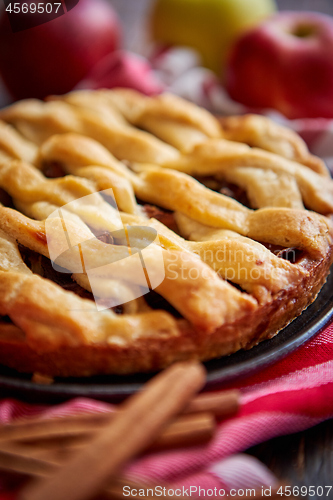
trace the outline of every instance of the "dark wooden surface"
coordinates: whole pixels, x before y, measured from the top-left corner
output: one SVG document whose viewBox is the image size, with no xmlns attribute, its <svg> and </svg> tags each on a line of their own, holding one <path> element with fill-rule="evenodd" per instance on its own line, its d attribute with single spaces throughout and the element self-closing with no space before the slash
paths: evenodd
<svg viewBox="0 0 333 500">
<path fill-rule="evenodd" d="M 255 456 L 269 467 L 283 483 L 292 486 L 333 486 L 333 420 L 323 423 L 307 431 L 292 435 L 277 438 L 252 448 L 247 452 Z M 147 25 L 147 19 L 153 0 L 110 0 L 119 14 L 125 27 L 125 44 L 130 50 L 145 53 Z M 317 11 L 333 15 L 333 0 L 276 0 L 279 8 L 285 10 L 295 10 L 300 9 Z M 308 498 L 315 500 L 326 498 L 333 498 L 333 488 L 329 497 L 316 495 Z"/>
<path fill-rule="evenodd" d="M 269 467 L 283 483 L 292 486 L 333 486 L 333 420 L 329 420 L 306 431 L 291 435 L 279 437 L 252 448 L 247 452 L 256 457 Z M 329 497 L 316 495 L 309 497 L 315 500 L 319 500 L 325 498 L 333 499 L 333 487 Z"/>
</svg>

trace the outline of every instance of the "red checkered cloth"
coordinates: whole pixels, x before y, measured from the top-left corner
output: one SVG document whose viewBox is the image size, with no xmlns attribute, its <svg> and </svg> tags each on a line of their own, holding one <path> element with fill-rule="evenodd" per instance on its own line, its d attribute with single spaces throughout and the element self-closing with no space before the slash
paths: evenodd
<svg viewBox="0 0 333 500">
<path fill-rule="evenodd" d="M 237 416 L 219 424 L 215 438 L 207 446 L 151 454 L 137 460 L 128 466 L 125 472 L 130 478 L 142 481 L 167 484 L 173 489 L 184 488 L 185 495 L 191 491 L 193 496 L 198 488 L 215 491 L 248 488 L 274 487 L 279 483 L 269 470 L 255 458 L 242 454 L 247 448 L 277 436 L 289 434 L 307 429 L 333 416 L 333 323 L 314 338 L 283 360 L 236 384 L 230 384 L 228 388 L 237 387 L 242 391 L 241 411 Z M 152 59 L 153 67 L 144 60 L 132 54 L 119 53 L 104 61 L 102 65 L 81 84 L 80 88 L 98 88 L 100 82 L 106 87 L 122 86 L 133 87 L 147 94 L 159 93 L 164 87 L 218 113 L 238 113 L 245 110 L 229 99 L 213 74 L 207 70 L 199 67 L 196 55 L 186 49 L 175 49 L 160 53 Z M 24 416 L 42 415 L 46 417 L 70 415 L 79 412 L 111 412 L 113 407 L 107 404 L 86 399 L 75 399 L 67 403 L 50 407 L 29 405 L 13 400 L 3 400 L 0 404 L 0 422 L 7 423 Z M 287 123 L 303 136 L 314 152 L 333 164 L 333 122 L 326 120 L 301 120 Z M 6 492 L 6 477 L 2 476 L 0 500 L 14 499 L 16 495 Z M 274 118 L 286 123 L 284 119 L 275 113 L 270 113 Z"/>
</svg>

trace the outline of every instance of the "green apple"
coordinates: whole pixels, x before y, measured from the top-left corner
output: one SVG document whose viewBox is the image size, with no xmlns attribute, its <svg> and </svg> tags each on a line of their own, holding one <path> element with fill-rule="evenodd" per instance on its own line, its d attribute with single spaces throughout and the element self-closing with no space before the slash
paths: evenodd
<svg viewBox="0 0 333 500">
<path fill-rule="evenodd" d="M 153 5 L 150 23 L 153 40 L 168 45 L 188 46 L 198 50 L 202 57 L 203 64 L 219 74 L 223 74 L 226 61 L 231 47 L 238 36 L 248 29 L 258 24 L 277 9 L 274 0 L 157 0 Z"/>
</svg>

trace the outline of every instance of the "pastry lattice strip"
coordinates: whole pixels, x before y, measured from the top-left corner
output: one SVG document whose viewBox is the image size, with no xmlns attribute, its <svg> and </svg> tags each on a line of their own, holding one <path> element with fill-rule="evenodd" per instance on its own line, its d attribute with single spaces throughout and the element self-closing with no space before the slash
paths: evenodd
<svg viewBox="0 0 333 500">
<path fill-rule="evenodd" d="M 179 152 L 174 148 L 166 144 L 149 134 L 123 123 L 119 118 L 119 114 L 98 112 L 89 108 L 79 108 L 60 101 L 46 103 L 36 100 L 24 100 L 0 111 L 0 119 L 13 124 L 24 137 L 35 144 L 41 144 L 53 134 L 74 132 L 92 137 L 101 143 L 108 149 L 114 153 L 117 158 L 143 162 L 147 161 L 158 164 L 179 157 Z"/>
<path fill-rule="evenodd" d="M 26 140 L 12 127 L 0 121 L 0 163 L 7 163 L 11 160 L 21 160 L 27 163 L 32 163 L 36 164 L 38 160 L 38 147 L 31 142 Z M 117 161 L 117 168 L 121 171 L 121 175 L 116 171 L 109 171 L 109 176 L 117 204 L 121 210 L 131 213 L 136 213 L 138 209 L 132 186 L 121 170 L 127 171 L 126 167 Z M 99 182 L 98 170 L 96 166 L 93 171 L 87 169 L 80 171 L 80 177 L 89 179 L 96 184 Z M 101 182 L 97 185 L 99 190 L 105 189 L 99 186 Z M 77 154 L 80 152 L 78 148 Z M 72 147 L 75 148 L 75 143 Z M 15 184 L 15 179 L 12 180 Z"/>
<path fill-rule="evenodd" d="M 66 214 L 66 219 L 72 220 L 86 235 L 87 239 L 95 237 L 83 220 L 92 225 L 97 232 L 101 230 L 111 231 L 118 228 L 121 223 L 118 211 L 113 209 L 100 195 L 96 194 L 92 199 L 91 195 L 88 203 L 75 203 L 78 197 L 90 195 L 96 193 L 96 187 L 84 179 L 70 176 L 58 179 L 47 179 L 34 167 L 26 163 L 15 161 L 9 161 L 0 165 L 0 185 L 13 197 L 15 205 L 24 213 L 36 219 L 43 219 L 48 217 L 60 207 L 66 204 L 66 209 L 61 210 Z M 141 305 L 138 300 L 132 300 L 132 289 L 120 280 L 108 280 L 107 286 L 95 284 L 95 292 L 107 296 L 112 305 L 113 298 L 116 305 L 123 302 L 124 312 L 132 312 L 137 310 Z M 74 273 L 72 278 L 85 288 L 91 291 L 89 281 L 84 280 L 83 276 Z"/>
<path fill-rule="evenodd" d="M 104 224 L 106 230 L 113 230 L 117 228 L 117 214 L 98 194 L 89 205 L 85 202 L 82 207 L 78 204 L 71 205 L 80 187 L 82 194 L 94 193 L 94 187 L 89 185 L 85 182 L 81 185 L 81 179 L 68 177 L 52 180 L 44 178 L 40 172 L 30 165 L 13 161 L 4 165 L 0 166 L 0 185 L 12 195 L 16 204 L 22 212 L 37 219 L 42 219 L 49 216 L 59 208 L 66 204 L 74 211 L 66 216 L 83 231 L 85 239 L 92 239 L 94 235 L 84 224 L 80 224 L 79 216 L 96 229 L 100 229 Z M 264 247 L 247 238 L 240 239 L 236 233 L 236 239 L 221 237 L 221 241 L 215 241 L 199 244 L 187 242 L 161 224 L 157 228 L 160 237 L 164 238 L 164 246 L 170 250 L 172 249 L 192 251 L 224 278 L 239 284 L 247 291 L 254 294 L 258 287 L 266 287 L 272 294 L 288 286 L 288 281 L 295 282 L 302 274 L 302 269 L 276 257 Z M 126 218 L 124 213 L 123 220 L 135 222 L 135 225 L 157 227 L 143 218 Z M 104 295 L 112 295 L 113 280 L 106 288 Z M 86 288 L 86 282 L 74 275 L 75 279 Z M 239 255 L 243 255 L 241 271 L 239 271 Z"/>
<path fill-rule="evenodd" d="M 120 175 L 126 175 L 132 184 L 136 195 L 144 201 L 155 204 L 167 209 L 180 212 L 205 225 L 218 228 L 229 229 L 255 240 L 285 246 L 294 246 L 307 251 L 314 255 L 324 254 L 327 249 L 328 222 L 326 218 L 303 210 L 291 210 L 283 208 L 267 208 L 254 211 L 247 208 L 236 201 L 228 197 L 210 190 L 188 175 L 173 170 L 151 165 L 147 166 L 139 165 L 137 174 L 124 170 L 124 166 L 115 160 L 108 151 L 98 144 L 86 137 L 68 134 L 53 137 L 40 148 L 40 158 L 42 162 L 59 162 L 66 171 L 73 173 L 79 172 L 81 168 L 90 166 L 93 157 L 99 166 L 99 177 L 104 188 L 111 187 L 107 172 L 116 170 Z"/>
<path fill-rule="evenodd" d="M 38 149 L 36 145 L 31 142 L 27 140 L 12 127 L 0 120 L 0 163 L 5 162 L 11 159 L 16 159 L 29 162 L 30 163 L 34 163 L 36 159 Z"/>
<path fill-rule="evenodd" d="M 319 234 L 324 235 L 328 223 L 312 214 L 288 211 L 281 209 L 270 209 L 251 211 L 235 201 L 218 193 L 213 192 L 183 173 L 151 166 L 137 175 L 129 171 L 124 165 L 117 161 L 100 145 L 82 136 L 63 135 L 54 137 L 41 148 L 41 156 L 48 161 L 59 161 L 65 166 L 69 166 L 70 171 L 75 173 L 88 167 L 89 174 L 84 174 L 93 179 L 98 178 L 97 186 L 77 177 L 67 177 L 54 180 L 47 180 L 31 166 L 15 163 L 4 163 L 1 168 L 2 187 L 21 203 L 29 202 L 45 201 L 45 194 L 50 193 L 47 201 L 62 205 L 78 197 L 103 189 L 114 187 L 114 176 L 110 177 L 109 171 L 131 183 L 137 195 L 147 202 L 159 204 L 165 208 L 178 211 L 206 225 L 234 230 L 244 235 L 260 241 L 286 246 L 294 246 L 316 252 L 325 251 L 323 238 L 313 238 L 314 230 L 310 231 L 308 237 L 299 230 L 298 217 L 305 222 L 309 219 L 316 219 Z M 288 235 L 283 227 L 279 232 L 279 222 L 288 221 Z M 98 164 L 94 176 L 90 175 L 94 168 L 91 164 L 93 157 Z M 89 211 L 84 220 L 89 223 Z M 276 226 L 272 232 L 273 221 L 276 220 Z M 67 190 L 75 192 L 68 197 Z M 31 212 L 25 212 L 32 216 L 36 216 Z"/>
<path fill-rule="evenodd" d="M 206 111 L 171 94 L 164 94 L 154 97 L 147 97 L 135 91 L 127 89 L 115 89 L 111 90 L 87 91 L 72 92 L 60 98 L 67 102 L 81 107 L 87 106 L 93 109 L 120 113 L 126 121 L 137 127 L 146 130 L 185 153 L 191 151 L 195 145 L 202 143 L 209 138 L 222 138 L 242 143 L 247 143 L 253 147 L 257 147 L 277 154 L 288 159 L 304 164 L 315 171 L 327 177 L 331 176 L 323 161 L 310 154 L 305 142 L 295 133 L 289 129 L 279 125 L 264 116 L 256 115 L 248 115 L 223 118 L 218 121 Z"/>
<path fill-rule="evenodd" d="M 238 143 L 214 138 L 212 133 L 200 141 L 195 140 L 190 150 L 182 154 L 174 148 L 152 135 L 141 131 L 130 125 L 118 125 L 119 119 L 114 120 L 113 115 L 120 113 L 110 106 L 106 109 L 94 103 L 94 95 L 91 96 L 91 105 L 86 104 L 88 97 L 84 94 L 76 93 L 63 97 L 64 101 L 53 101 L 46 103 L 31 100 L 18 103 L 2 111 L 0 117 L 15 125 L 27 138 L 39 144 L 49 137 L 57 133 L 76 132 L 96 139 L 119 159 L 138 162 L 158 164 L 169 169 L 175 169 L 195 176 L 208 175 L 226 177 L 230 175 L 229 171 L 239 167 L 259 169 L 259 176 L 261 170 L 269 170 L 276 174 L 270 178 L 272 194 L 281 187 L 280 175 L 286 185 L 289 181 L 289 196 L 293 196 L 293 207 L 301 208 L 299 191 L 308 208 L 324 214 L 331 213 L 333 209 L 333 181 L 322 175 L 305 166 L 272 153 Z M 257 196 L 257 204 L 267 206 L 269 199 Z M 249 184 L 252 191 L 256 191 L 258 185 L 254 182 Z M 283 203 L 283 198 L 279 197 L 274 204 Z M 172 129 L 175 123 L 174 119 L 168 127 Z M 113 95 L 110 90 L 108 100 Z M 237 177 L 234 172 L 233 177 L 237 182 Z M 191 121 L 191 130 L 195 127 Z M 286 206 L 291 206 L 289 200 Z"/>
<path fill-rule="evenodd" d="M 105 182 L 102 187 L 113 187 L 113 178 L 108 176 L 110 170 L 120 176 L 126 177 L 132 184 L 137 195 L 144 200 L 161 205 L 166 208 L 178 211 L 206 225 L 234 230 L 245 236 L 262 241 L 287 246 L 295 246 L 315 253 L 325 252 L 325 232 L 327 233 L 327 221 L 307 212 L 291 211 L 283 209 L 267 209 L 252 211 L 233 200 L 206 188 L 190 177 L 182 173 L 153 166 L 142 168 L 141 174 L 135 175 L 118 162 L 100 145 L 84 137 L 63 135 L 54 138 L 41 149 L 42 158 L 52 161 L 60 161 L 65 165 L 70 165 L 71 171 L 83 167 L 90 167 L 90 171 L 94 170 L 91 165 L 92 157 L 99 164 L 97 177 Z M 32 167 L 25 166 L 15 163 L 5 164 L 1 166 L 2 187 L 9 190 L 14 199 L 30 203 L 45 200 L 45 194 L 49 193 L 48 201 L 56 200 L 58 205 L 67 203 L 73 199 L 65 196 L 66 192 L 65 186 L 74 187 L 74 197 L 83 196 L 97 189 L 101 189 L 102 185 L 92 186 L 88 182 L 73 176 L 54 180 L 47 180 Z M 308 225 L 309 237 L 300 230 L 299 223 Z M 316 224 L 311 228 L 307 223 L 310 219 Z M 288 231 L 281 224 L 287 222 Z M 323 236 L 318 238 L 317 234 Z"/>
<path fill-rule="evenodd" d="M 156 220 L 141 221 L 142 225 L 153 228 L 157 231 L 160 243 L 164 247 L 171 250 L 188 251 L 198 255 L 202 261 L 209 265 L 222 278 L 241 286 L 241 288 L 250 293 L 261 303 L 270 301 L 273 295 L 294 285 L 307 275 L 307 271 L 299 265 L 291 263 L 276 256 L 261 244 L 227 230 L 217 230 L 198 224 L 181 214 L 176 214 L 178 225 L 182 233 L 187 239 L 181 237 Z M 125 224 L 134 225 L 141 223 L 139 218 L 123 214 L 122 218 Z"/>
<path fill-rule="evenodd" d="M 133 340 L 133 330 L 138 338 L 163 335 L 178 335 L 177 321 L 169 313 L 162 311 L 152 311 L 135 315 L 117 315 L 111 310 L 97 312 L 93 302 L 83 299 L 53 283 L 34 274 L 26 267 L 21 258 L 15 240 L 6 233 L 1 230 L 0 237 L 1 262 L 0 267 L 0 314 L 4 316 L 8 315 L 16 325 L 24 331 L 28 344 L 40 354 L 64 345 L 75 346 L 88 344 L 94 344 L 125 345 Z M 8 258 L 4 264 L 4 254 Z"/>
<path fill-rule="evenodd" d="M 333 181 L 325 176 L 320 175 L 309 168 L 276 155 L 256 148 L 251 148 L 246 145 L 223 140 L 210 140 L 195 147 L 188 155 L 184 155 L 176 160 L 162 164 L 169 169 L 174 169 L 186 173 L 192 176 L 208 175 L 224 177 L 224 172 L 228 176 L 228 171 L 239 167 L 248 168 L 255 168 L 272 171 L 278 175 L 284 175 L 293 177 L 297 183 L 299 189 L 305 204 L 308 208 L 323 214 L 327 214 L 333 212 Z"/>
<path fill-rule="evenodd" d="M 226 321 L 230 321 L 255 307 L 257 303 L 252 297 L 240 292 L 231 285 L 220 279 L 214 271 L 198 259 L 196 255 L 187 252 L 184 258 L 182 252 L 162 250 L 162 254 L 165 268 L 165 278 L 160 285 L 156 287 L 156 291 L 164 297 L 175 307 L 194 325 L 205 330 L 210 331 L 215 329 Z M 81 254 L 79 243 L 84 244 L 84 268 L 91 270 L 89 274 L 101 279 L 100 287 L 107 284 L 109 280 L 124 280 L 124 276 L 130 276 L 135 280 L 136 276 L 135 271 L 126 259 L 128 255 L 127 247 L 107 244 L 97 239 L 87 239 L 88 234 L 83 234 L 82 226 L 78 226 L 72 220 L 66 220 L 67 233 L 73 235 L 71 239 L 76 245 L 70 249 L 63 233 L 62 221 L 58 218 L 49 219 L 48 223 L 52 241 L 47 241 L 45 223 L 34 221 L 13 210 L 1 207 L 0 212 L 1 216 L 0 228 L 28 248 L 49 257 L 48 245 L 52 244 L 53 249 L 59 257 L 57 263 L 75 273 L 82 273 Z M 156 266 L 159 262 L 156 257 L 156 248 L 151 244 L 146 250 L 142 251 L 146 266 L 154 272 Z M 116 261 L 118 265 L 108 269 L 107 265 Z M 133 281 L 136 286 L 142 283 Z M 195 275 L 191 272 L 196 269 Z"/>
<path fill-rule="evenodd" d="M 263 116 L 250 114 L 251 115 L 226 117 L 219 120 L 222 126 L 224 138 L 233 141 L 246 143 L 251 146 L 266 150 L 296 162 L 303 164 L 318 173 L 327 177 L 331 177 L 324 163 L 320 158 L 310 154 L 307 145 L 298 134 L 289 129 L 274 122 L 268 118 Z"/>
<path fill-rule="evenodd" d="M 81 109 L 86 107 L 92 110 L 113 116 L 118 112 L 127 123 L 151 133 L 159 139 L 184 153 L 191 151 L 195 145 L 199 144 L 210 138 L 221 138 L 221 128 L 218 122 L 209 112 L 174 95 L 166 93 L 156 97 L 148 98 L 137 92 L 126 89 L 119 89 L 110 91 L 97 91 L 93 93 L 86 91 L 72 92 L 64 96 L 50 98 L 64 101 Z"/>
<path fill-rule="evenodd" d="M 0 186 L 7 190 L 14 199 L 17 206 L 25 213 L 37 219 L 42 219 L 47 217 L 58 208 L 74 200 L 80 187 L 82 195 L 94 192 L 94 188 L 76 178 L 67 177 L 54 180 L 46 179 L 33 167 L 26 164 L 13 161 L 0 166 Z M 193 251 L 201 256 L 202 260 L 206 262 L 224 278 L 228 278 L 229 269 L 237 265 L 237 258 L 238 253 L 252 252 L 252 257 L 243 270 L 246 275 L 247 279 L 243 278 L 239 272 L 235 276 L 234 281 L 248 291 L 253 293 L 253 287 L 265 285 L 271 292 L 275 292 L 287 285 L 287 279 L 291 272 L 296 275 L 296 270 L 288 269 L 289 264 L 275 257 L 267 250 L 249 240 L 243 249 L 239 237 L 235 242 L 227 241 L 215 242 L 211 244 L 211 248 L 201 249 L 192 246 Z M 104 216 L 109 216 L 111 223 L 111 230 L 117 227 L 117 213 L 113 217 L 113 209 L 97 195 L 95 206 L 84 203 L 82 212 L 80 205 L 74 205 L 75 214 L 71 214 L 72 222 L 79 222 L 73 217 L 78 216 L 98 229 L 101 223 L 105 225 L 105 229 L 110 229 L 109 219 Z M 282 275 L 286 272 L 284 278 L 278 273 L 268 273 L 267 265 L 276 269 L 280 268 Z M 257 266 L 255 274 L 253 270 L 257 261 L 266 262 L 265 266 Z M 185 247 L 185 241 L 180 244 L 178 240 L 178 249 L 182 251 Z M 231 257 L 227 258 L 217 258 L 225 252 Z M 67 141 L 65 135 L 59 143 L 63 144 Z M 146 221 L 142 219 L 139 224 L 146 225 Z M 87 238 L 92 238 L 93 234 L 89 232 Z M 188 244 L 186 249 L 190 250 Z M 85 217 L 88 212 L 89 217 Z M 254 254 L 258 254 L 255 259 Z"/>
<path fill-rule="evenodd" d="M 227 273 L 238 265 L 237 258 L 240 254 L 249 256 L 249 260 L 242 269 L 245 277 L 236 269 L 234 281 L 244 287 L 244 289 L 254 293 L 260 287 L 264 287 L 273 293 L 283 288 L 287 288 L 288 281 L 294 283 L 302 277 L 302 270 L 274 256 L 261 245 L 256 244 L 250 240 L 242 241 L 238 238 L 233 240 L 221 238 L 221 241 L 209 242 L 205 245 L 198 245 L 192 244 L 191 250 L 203 257 L 211 267 L 215 268 L 223 277 L 228 278 Z M 7 189 L 24 211 L 33 213 L 34 217 L 38 218 L 46 212 L 41 211 L 40 203 L 45 209 L 45 204 L 49 203 L 48 213 L 56 208 L 51 202 L 57 202 L 61 206 L 73 200 L 73 195 L 69 198 L 65 188 L 71 178 L 63 178 L 55 180 L 45 179 L 35 168 L 23 163 L 12 162 L 2 166 L 0 170 L 4 174 L 2 178 L 2 187 Z M 175 300 L 175 295 L 167 288 L 161 287 L 161 294 L 179 308 L 181 301 Z M 17 235 L 21 238 L 20 242 L 35 250 L 42 251 L 34 246 L 33 240 L 22 240 L 23 236 Z M 233 256 L 228 259 L 223 258 L 221 263 L 214 258 L 221 252 Z M 101 212 L 97 218 L 99 220 L 106 211 L 107 204 L 103 203 L 97 207 Z M 96 207 L 89 206 L 88 211 L 90 215 L 89 222 L 94 226 L 94 218 L 90 214 Z M 114 283 L 114 278 L 106 288 L 108 294 L 112 294 Z M 178 237 L 178 250 L 183 250 L 185 246 L 185 240 L 180 246 Z M 68 266 L 68 254 L 62 266 Z M 78 235 L 82 230 L 81 226 L 75 229 Z M 15 186 L 15 180 L 22 183 L 20 187 Z M 77 273 L 80 269 L 71 268 L 72 272 Z M 42 254 L 48 255 L 44 245 Z M 77 181 L 80 187 L 80 179 L 73 178 L 73 181 Z M 87 239 L 93 235 L 89 232 L 85 237 Z M 85 216 L 79 210 L 76 215 Z M 92 262 L 89 267 L 96 266 L 96 262 Z M 27 198 L 31 203 L 27 208 Z M 192 317 L 183 310 L 185 316 Z M 96 241 L 98 245 L 103 246 L 103 243 Z M 190 250 L 190 244 L 187 243 L 187 250 Z M 77 185 L 75 189 L 74 198 L 77 193 Z M 177 236 L 173 235 L 173 243 Z M 61 187 L 57 193 L 56 187 Z M 121 278 L 122 272 L 116 278 Z M 114 250 L 121 250 L 117 246 Z M 257 273 L 252 274 L 255 268 Z M 51 192 L 51 198 L 47 196 Z M 146 221 L 142 220 L 141 225 Z"/>
</svg>

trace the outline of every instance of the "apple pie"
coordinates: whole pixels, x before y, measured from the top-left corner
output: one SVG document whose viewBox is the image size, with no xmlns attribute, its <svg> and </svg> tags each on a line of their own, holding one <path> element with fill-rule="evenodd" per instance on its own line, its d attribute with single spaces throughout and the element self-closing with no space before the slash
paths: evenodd
<svg viewBox="0 0 333 500">
<path fill-rule="evenodd" d="M 310 154 L 301 137 L 264 117 L 251 115 L 218 119 L 205 110 L 172 95 L 146 97 L 132 90 L 116 89 L 95 91 L 76 91 L 64 96 L 53 96 L 45 101 L 31 100 L 20 101 L 0 111 L 0 315 L 0 363 L 24 372 L 55 376 L 89 376 L 95 374 L 124 374 L 159 370 L 175 361 L 190 359 L 207 360 L 247 349 L 275 335 L 313 302 L 327 278 L 332 260 L 333 181 L 324 163 Z"/>
</svg>

